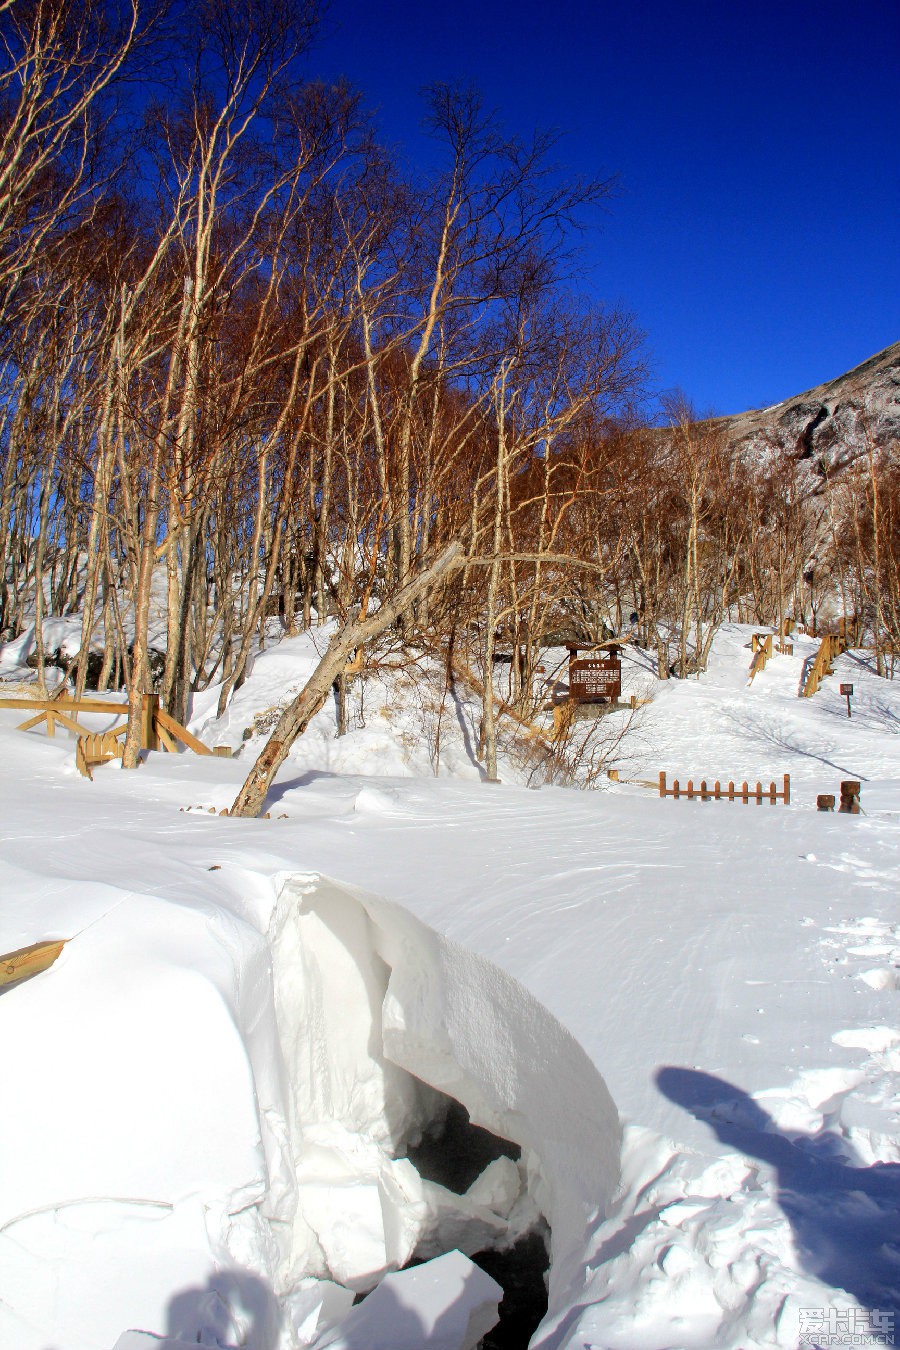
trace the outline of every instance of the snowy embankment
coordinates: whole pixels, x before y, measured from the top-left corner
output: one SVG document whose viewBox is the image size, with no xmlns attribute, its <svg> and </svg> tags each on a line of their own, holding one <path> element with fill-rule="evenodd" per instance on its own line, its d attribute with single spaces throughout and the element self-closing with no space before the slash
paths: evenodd
<svg viewBox="0 0 900 1350">
<path fill-rule="evenodd" d="M 359 1288 L 376 1269 L 473 1240 L 472 1252 L 543 1213 L 552 1231 L 550 1310 L 533 1343 L 545 1349 L 796 1346 L 804 1335 L 800 1309 L 844 1309 L 855 1318 L 900 1311 L 897 1233 L 900 934 L 896 903 L 900 834 L 900 692 L 848 655 L 814 700 L 797 699 L 805 640 L 746 685 L 748 629 L 723 632 L 706 678 L 663 685 L 621 755 L 622 777 L 752 778 L 792 773 L 792 807 L 673 802 L 628 784 L 595 794 L 429 777 L 402 753 L 413 723 L 393 729 L 376 708 L 339 743 L 327 708 L 277 783 L 271 821 L 222 820 L 248 761 L 155 756 L 135 774 L 104 767 L 90 785 L 76 776 L 71 743 L 15 733 L 16 714 L 0 715 L 4 762 L 0 951 L 55 935 L 72 939 L 51 971 L 0 996 L 10 1101 L 1 1125 L 0 1346 L 109 1350 L 126 1328 L 267 1350 L 316 1340 L 317 1307 L 338 1321 L 348 1300 L 323 1273 Z M 522 1147 L 519 1164 L 500 1159 L 462 1198 L 418 1176 L 404 1152 L 442 1109 L 425 1084 L 464 1103 L 473 1119 Z M 288 643 L 268 654 L 219 725 L 199 706 L 192 727 L 234 745 L 291 676 Z M 863 817 L 816 814 L 814 796 L 850 776 L 863 780 Z M 464 710 L 453 709 L 453 752 L 474 776 Z M 847 677 L 856 685 L 852 721 L 836 688 Z M 374 736 L 390 740 L 389 777 L 374 778 L 385 759 Z M 625 1125 L 622 1154 L 605 1084 Z M 636 651 L 628 678 L 647 683 Z"/>
</svg>

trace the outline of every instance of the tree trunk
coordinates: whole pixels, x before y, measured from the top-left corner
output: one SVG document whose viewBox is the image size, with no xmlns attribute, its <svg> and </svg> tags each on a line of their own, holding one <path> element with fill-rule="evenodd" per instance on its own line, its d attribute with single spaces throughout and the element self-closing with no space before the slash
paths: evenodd
<svg viewBox="0 0 900 1350">
<path fill-rule="evenodd" d="M 346 622 L 332 639 L 308 682 L 282 714 L 268 741 L 254 764 L 232 806 L 230 814 L 235 816 L 254 817 L 260 814 L 271 783 L 294 743 L 324 703 L 335 681 L 343 672 L 348 659 L 357 648 L 363 646 L 391 625 L 425 591 L 462 560 L 462 545 L 454 540 L 432 566 L 406 584 L 370 618 Z"/>
</svg>

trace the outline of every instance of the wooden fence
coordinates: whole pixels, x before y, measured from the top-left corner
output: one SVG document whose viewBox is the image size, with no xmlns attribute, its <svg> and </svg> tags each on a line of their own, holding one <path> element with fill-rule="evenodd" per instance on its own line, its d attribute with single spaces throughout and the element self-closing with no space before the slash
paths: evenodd
<svg viewBox="0 0 900 1350">
<path fill-rule="evenodd" d="M 831 675 L 833 663 L 843 652 L 847 648 L 844 639 L 838 635 L 826 635 L 821 641 L 819 648 L 807 674 L 801 694 L 802 697 L 811 697 L 816 693 L 823 679 Z"/>
<path fill-rule="evenodd" d="M 697 786 L 691 778 L 683 788 L 678 779 L 674 780 L 671 787 L 667 786 L 667 776 L 665 772 L 659 772 L 659 796 L 705 801 L 716 800 L 740 801 L 746 804 L 753 802 L 761 805 L 764 801 L 774 805 L 780 801 L 786 805 L 790 805 L 790 775 L 784 774 L 782 791 L 778 791 L 774 781 L 765 789 L 760 781 L 753 788 L 745 781 L 738 788 L 732 780 L 724 788 L 718 779 L 710 789 L 705 778 Z"/>
<path fill-rule="evenodd" d="M 96 699 L 75 699 L 62 697 L 39 700 L 24 698 L 0 698 L 0 708 L 27 709 L 35 713 L 19 726 L 18 730 L 28 730 L 44 722 L 49 736 L 54 737 L 57 725 L 76 735 L 76 763 L 81 773 L 90 778 L 93 766 L 122 757 L 128 722 L 99 733 L 90 731 L 77 720 L 79 714 L 103 714 L 116 717 L 127 711 L 128 702 Z M 141 749 L 177 752 L 179 743 L 196 754 L 207 755 L 216 754 L 160 707 L 158 694 L 144 694 L 142 698 Z"/>
<path fill-rule="evenodd" d="M 748 685 L 752 683 L 756 675 L 764 669 L 773 652 L 782 655 L 793 655 L 793 643 L 785 640 L 775 642 L 772 634 L 757 633 L 752 635 L 752 650 L 753 654 L 749 674 Z"/>
<path fill-rule="evenodd" d="M 767 662 L 773 653 L 773 634 L 755 633 L 752 637 L 752 648 L 753 656 L 749 673 L 748 684 L 752 683 L 756 675 L 765 668 Z"/>
</svg>

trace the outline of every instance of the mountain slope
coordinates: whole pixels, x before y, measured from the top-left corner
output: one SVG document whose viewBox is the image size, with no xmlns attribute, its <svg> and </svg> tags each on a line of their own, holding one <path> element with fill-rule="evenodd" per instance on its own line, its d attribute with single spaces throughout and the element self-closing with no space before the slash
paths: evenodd
<svg viewBox="0 0 900 1350">
<path fill-rule="evenodd" d="M 834 379 L 769 408 L 751 411 L 720 419 L 732 446 L 740 453 L 758 454 L 767 450 L 780 451 L 809 463 L 821 473 L 845 466 L 867 450 L 867 446 L 884 447 L 900 440 L 900 341 Z"/>
</svg>

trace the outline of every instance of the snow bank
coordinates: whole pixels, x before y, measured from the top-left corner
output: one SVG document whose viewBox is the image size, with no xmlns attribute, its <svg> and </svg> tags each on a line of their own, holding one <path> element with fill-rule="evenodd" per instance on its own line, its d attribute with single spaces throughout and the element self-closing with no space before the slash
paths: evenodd
<svg viewBox="0 0 900 1350">
<path fill-rule="evenodd" d="M 804 663 L 816 645 L 801 636 L 747 687 L 750 629 L 729 625 L 717 638 L 708 675 L 658 687 L 621 778 L 793 776 L 790 808 L 672 802 L 626 780 L 592 795 L 416 777 L 399 739 L 417 730 L 408 707 L 397 726 L 379 713 L 337 742 L 332 707 L 280 777 L 271 822 L 220 819 L 246 772 L 245 761 L 155 754 L 133 775 L 106 765 L 89 785 L 75 775 L 71 741 L 14 732 L 20 713 L 0 714 L 5 794 L 0 815 L 0 952 L 51 936 L 71 939 L 52 970 L 0 996 L 8 1105 L 0 1116 L 0 1345 L 22 1350 L 109 1350 L 126 1328 L 143 1328 L 140 1350 L 213 1336 L 223 1345 L 311 1347 L 346 1315 L 352 1292 L 326 1279 L 297 1278 L 306 1258 L 324 1273 L 334 1260 L 361 1289 L 410 1248 L 429 1258 L 473 1235 L 489 1246 L 540 1209 L 552 1224 L 551 1311 L 533 1341 L 542 1350 L 797 1349 L 803 1308 L 836 1310 L 859 1326 L 868 1308 L 900 1319 L 897 1272 L 900 931 L 895 910 L 900 831 L 900 681 L 877 680 L 864 653 L 848 653 L 814 699 L 797 698 Z M 461 1098 L 477 1121 L 523 1145 L 521 1163 L 499 1158 L 460 1196 L 421 1180 L 403 1156 L 444 1091 Z M 818 814 L 814 800 L 846 776 L 863 780 L 863 816 Z M 600 1072 L 626 1121 L 619 1191 L 595 1224 L 616 1174 L 615 1128 Z M 291 672 L 287 659 L 262 695 L 245 685 L 248 721 Z M 337 1029 L 348 1042 L 319 1079 L 320 1050 Z M 367 1219 L 347 1236 L 336 1232 L 348 1196 Z M 855 683 L 852 720 L 838 693 L 842 678 Z M 298 1004 L 320 998 L 307 1035 Z M 302 933 L 305 966 L 288 958 Z M 382 758 L 375 726 L 395 747 Z"/>
<path fill-rule="evenodd" d="M 284 1288 L 302 1273 L 316 1273 L 360 1289 L 411 1258 L 462 1245 L 470 1253 L 515 1238 L 541 1211 L 552 1227 L 552 1284 L 561 1291 L 571 1281 L 597 1210 L 607 1204 L 618 1179 L 619 1130 L 617 1114 L 600 1076 L 575 1041 L 522 986 L 498 968 L 438 935 L 398 906 L 318 880 L 284 883 L 274 923 L 273 948 L 278 1016 L 291 1091 L 290 1119 L 299 1194 Z M 521 1173 L 507 1158 L 495 1161 L 462 1198 L 420 1177 L 404 1154 L 439 1112 L 440 1099 L 431 1088 L 464 1104 L 472 1122 L 522 1147 Z"/>
<path fill-rule="evenodd" d="M 188 1342 L 207 1334 L 252 1350 L 309 1343 L 346 1305 L 325 1296 L 328 1289 L 367 1290 L 415 1256 L 427 1259 L 457 1246 L 472 1252 L 512 1240 L 544 1213 L 553 1229 L 553 1282 L 561 1300 L 596 1216 L 617 1183 L 619 1139 L 617 1115 L 597 1072 L 568 1033 L 512 978 L 430 930 L 399 907 L 318 878 L 272 879 L 267 912 L 257 893 L 241 918 L 227 904 L 185 904 L 109 888 L 101 914 L 87 887 L 69 886 L 71 940 L 51 973 L 5 993 L 0 1009 L 7 1081 L 27 1086 L 0 1125 L 0 1263 L 5 1271 L 0 1344 L 39 1350 L 55 1339 L 69 1350 L 108 1350 L 126 1328 Z M 440 1115 L 443 1093 L 457 1097 L 479 1123 L 523 1146 L 522 1164 L 497 1159 L 462 1197 L 421 1177 L 404 1153 Z M 434 1345 L 469 1345 L 465 1314 L 458 1339 L 436 1339 Z M 255 908 L 265 932 L 246 920 Z M 484 1308 L 483 1289 L 469 1310 Z"/>
</svg>

